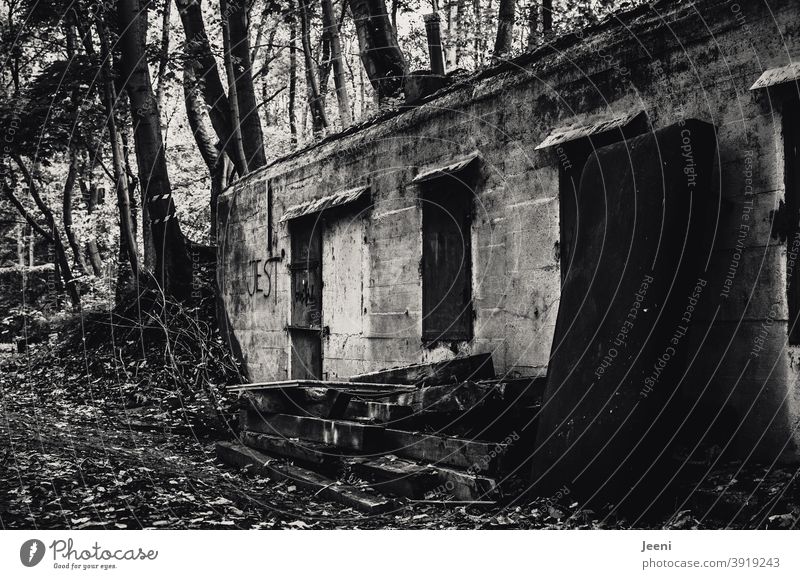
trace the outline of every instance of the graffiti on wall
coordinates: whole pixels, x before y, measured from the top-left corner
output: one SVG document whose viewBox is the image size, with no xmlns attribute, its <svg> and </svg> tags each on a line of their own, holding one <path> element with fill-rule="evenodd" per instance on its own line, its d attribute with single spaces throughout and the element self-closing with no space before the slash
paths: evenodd
<svg viewBox="0 0 800 579">
<path fill-rule="evenodd" d="M 246 292 L 251 298 L 259 294 L 265 298 L 276 296 L 275 287 L 277 276 L 277 264 L 280 258 L 271 257 L 266 259 L 250 259 L 247 263 L 244 278 Z"/>
</svg>

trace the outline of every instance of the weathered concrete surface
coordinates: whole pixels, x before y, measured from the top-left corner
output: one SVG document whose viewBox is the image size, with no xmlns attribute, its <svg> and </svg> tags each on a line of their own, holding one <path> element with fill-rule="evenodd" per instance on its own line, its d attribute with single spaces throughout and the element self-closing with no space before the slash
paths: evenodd
<svg viewBox="0 0 800 579">
<path fill-rule="evenodd" d="M 487 71 L 415 109 L 349 131 L 282 160 L 240 182 L 220 199 L 219 281 L 230 326 L 252 380 L 283 379 L 289 375 L 289 239 L 286 225 L 276 223 L 287 207 L 364 184 L 371 186 L 372 204 L 324 220 L 329 250 L 323 259 L 323 277 L 328 273 L 323 322 L 331 330 L 323 345 L 323 371 L 342 378 L 399 365 L 446 359 L 461 354 L 492 352 L 497 371 L 529 376 L 548 367 L 561 285 L 559 254 L 559 149 L 533 150 L 555 129 L 642 109 L 654 128 L 667 127 L 682 118 L 699 118 L 717 127 L 716 171 L 724 199 L 710 278 L 706 305 L 686 339 L 696 354 L 688 362 L 700 404 L 714 414 L 732 410 L 743 425 L 720 444 L 759 460 L 795 458 L 800 404 L 798 346 L 787 346 L 786 242 L 771 236 L 773 215 L 784 195 L 780 101 L 771 90 L 748 90 L 765 69 L 789 64 L 786 55 L 800 52 L 800 9 L 793 0 L 738 3 L 707 0 L 693 3 L 648 5 L 583 34 L 563 38 L 504 67 Z M 432 167 L 445 165 L 477 151 L 481 156 L 482 183 L 475 191 L 472 230 L 474 339 L 428 348 L 421 341 L 421 207 L 413 176 Z M 758 357 L 750 355 L 757 341 L 769 345 Z M 271 215 L 268 209 L 268 188 L 272 192 Z"/>
<path fill-rule="evenodd" d="M 597 151 L 584 166 L 579 192 L 576 237 L 577 243 L 563 287 L 546 390 L 539 422 L 532 477 L 544 497 L 566 484 L 577 496 L 603 504 L 651 494 L 661 488 L 642 476 L 658 472 L 657 461 L 672 458 L 666 447 L 675 442 L 676 428 L 692 407 L 678 391 L 689 356 L 685 339 L 709 282 L 706 270 L 712 253 L 713 232 L 720 195 L 711 185 L 715 142 L 714 127 L 704 122 L 689 120 Z"/>
</svg>

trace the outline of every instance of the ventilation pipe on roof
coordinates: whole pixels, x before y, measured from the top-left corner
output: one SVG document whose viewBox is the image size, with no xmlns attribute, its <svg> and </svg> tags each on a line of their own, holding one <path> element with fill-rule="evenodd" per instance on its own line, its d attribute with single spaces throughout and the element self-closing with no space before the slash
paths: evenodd
<svg viewBox="0 0 800 579">
<path fill-rule="evenodd" d="M 430 61 L 431 71 L 435 76 L 445 76 L 445 69 L 442 50 L 442 46 L 440 28 L 440 18 L 438 13 L 432 13 L 423 15 L 425 25 L 428 49 Z"/>
<path fill-rule="evenodd" d="M 542 0 L 542 11 L 541 15 L 542 25 L 542 33 L 545 40 L 552 34 L 552 9 L 553 4 L 552 0 Z"/>
<path fill-rule="evenodd" d="M 412 71 L 405 79 L 404 91 L 407 105 L 416 105 L 427 96 L 434 93 L 445 86 L 448 82 L 445 72 L 440 29 L 440 21 L 438 13 L 423 15 L 425 24 L 430 63 L 430 70 L 422 70 Z"/>
</svg>

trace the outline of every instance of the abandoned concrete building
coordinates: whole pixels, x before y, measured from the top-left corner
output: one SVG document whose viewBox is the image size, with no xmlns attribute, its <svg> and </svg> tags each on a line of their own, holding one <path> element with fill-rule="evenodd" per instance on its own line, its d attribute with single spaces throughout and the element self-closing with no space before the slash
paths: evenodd
<svg viewBox="0 0 800 579">
<path fill-rule="evenodd" d="M 525 466 L 516 473 L 537 479 L 555 467 L 553 484 L 577 488 L 589 464 L 604 481 L 660 425 L 659 449 L 679 431 L 693 432 L 689 452 L 713 445 L 746 461 L 797 461 L 800 438 L 800 268 L 794 267 L 800 244 L 800 102 L 797 81 L 800 76 L 800 6 L 793 0 L 766 3 L 702 0 L 694 2 L 657 2 L 618 15 L 593 28 L 560 37 L 534 51 L 447 86 L 419 103 L 342 132 L 274 163 L 223 193 L 219 203 L 219 280 L 230 338 L 242 357 L 256 397 L 264 383 L 341 387 L 341 383 L 371 382 L 367 395 L 380 391 L 388 368 L 460 360 L 490 360 L 491 376 L 480 366 L 474 376 L 450 376 L 461 383 L 510 384 L 502 411 L 481 431 L 441 428 L 441 434 L 500 443 L 521 436 Z M 286 423 L 286 414 L 303 415 L 284 408 L 268 429 L 251 417 L 243 428 L 321 443 L 313 427 Z M 350 426 L 394 428 L 350 411 Z M 657 453 L 637 457 L 639 481 Z M 261 400 L 262 422 L 276 408 Z M 436 457 L 443 464 L 464 469 L 470 465 Z M 278 452 L 251 436 L 250 446 Z M 407 375 L 404 388 L 425 388 Z M 412 394 L 394 391 L 394 405 Z M 432 454 L 404 455 L 430 462 Z"/>
</svg>

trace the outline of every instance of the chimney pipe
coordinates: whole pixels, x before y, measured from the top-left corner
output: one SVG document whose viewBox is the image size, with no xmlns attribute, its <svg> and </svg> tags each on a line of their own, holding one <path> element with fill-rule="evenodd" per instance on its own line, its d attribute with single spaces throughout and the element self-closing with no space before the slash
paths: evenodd
<svg viewBox="0 0 800 579">
<path fill-rule="evenodd" d="M 431 13 L 423 16 L 425 24 L 430 63 L 432 73 L 437 76 L 444 76 L 445 72 L 440 31 L 440 19 L 438 13 Z"/>
<path fill-rule="evenodd" d="M 542 11 L 541 15 L 542 23 L 542 29 L 543 35 L 547 40 L 552 34 L 552 4 L 552 0 L 542 0 Z"/>
</svg>

